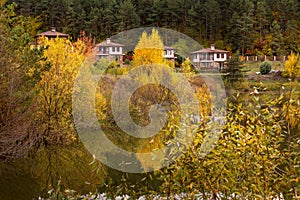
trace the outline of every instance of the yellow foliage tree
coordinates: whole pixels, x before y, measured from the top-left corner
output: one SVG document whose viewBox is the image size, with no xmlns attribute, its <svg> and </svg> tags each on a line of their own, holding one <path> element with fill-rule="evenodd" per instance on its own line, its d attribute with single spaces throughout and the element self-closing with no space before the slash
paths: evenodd
<svg viewBox="0 0 300 200">
<path fill-rule="evenodd" d="M 203 119 L 210 115 L 212 104 L 212 100 L 213 96 L 210 93 L 208 88 L 204 83 L 202 86 L 197 89 L 197 91 L 196 95 L 198 100 L 199 106 L 199 112 L 201 119 Z"/>
<path fill-rule="evenodd" d="M 156 29 L 153 29 L 151 35 L 147 35 L 147 33 L 143 32 L 138 43 L 135 48 L 133 58 L 133 65 L 136 66 L 140 66 L 152 64 L 162 64 L 164 63 L 163 48 L 163 42 L 162 42 L 158 32 Z"/>
<path fill-rule="evenodd" d="M 192 64 L 189 58 L 187 57 L 184 61 L 183 63 L 182 61 L 181 68 L 182 66 L 182 71 L 186 73 L 190 73 L 191 71 Z"/>
<path fill-rule="evenodd" d="M 73 86 L 80 67 L 81 67 L 86 56 L 86 48 L 89 48 L 82 40 L 72 43 L 68 40 L 59 38 L 51 39 L 43 38 L 40 45 L 46 47 L 44 54 L 45 59 L 41 61 L 42 68 L 48 68 L 43 66 L 48 66 L 49 70 L 42 72 L 41 79 L 36 88 L 38 93 L 37 102 L 37 119 L 42 125 L 42 130 L 44 141 L 51 144 L 62 143 L 68 143 L 75 140 L 75 131 L 72 118 L 72 100 Z M 98 101 L 104 102 L 104 100 L 100 94 L 95 95 L 96 101 L 96 106 L 103 108 L 103 104 Z M 98 116 L 100 112 L 96 110 Z"/>
<path fill-rule="evenodd" d="M 284 66 L 283 75 L 287 77 L 290 77 L 291 79 L 295 79 L 296 77 L 300 75 L 300 55 L 298 54 L 292 53 L 288 56 L 288 60 L 285 62 Z"/>
<path fill-rule="evenodd" d="M 285 118 L 289 126 L 290 126 L 288 130 L 289 132 L 296 128 L 300 129 L 300 109 L 299 104 L 300 106 L 299 95 L 300 95 L 299 90 L 299 84 L 297 80 L 294 79 L 300 76 L 300 54 L 291 53 L 288 57 L 288 59 L 285 63 L 284 65 L 283 76 L 291 78 L 290 79 L 290 81 L 287 87 L 291 91 L 288 93 L 288 99 L 289 99 L 283 106 L 283 110 L 285 114 Z"/>
<path fill-rule="evenodd" d="M 73 116 L 75 120 L 77 128 L 92 129 L 99 126 L 97 119 L 96 121 L 91 119 L 92 112 L 95 112 L 98 120 L 102 120 L 106 118 L 106 99 L 103 95 L 103 89 L 99 87 L 101 84 L 98 80 L 97 75 L 93 75 L 93 71 L 95 73 L 97 74 L 97 71 L 95 72 L 94 63 L 95 59 L 93 54 L 92 54 L 86 58 L 79 71 L 76 79 L 76 83 L 74 83 L 73 94 L 73 100 L 72 98 L 73 104 Z"/>
</svg>

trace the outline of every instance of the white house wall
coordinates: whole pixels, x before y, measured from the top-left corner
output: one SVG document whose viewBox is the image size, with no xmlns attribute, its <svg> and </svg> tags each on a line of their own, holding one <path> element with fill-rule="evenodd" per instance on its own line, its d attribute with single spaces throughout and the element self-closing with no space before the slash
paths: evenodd
<svg viewBox="0 0 300 200">
<path fill-rule="evenodd" d="M 227 60 L 227 54 L 221 53 L 215 53 L 214 56 L 214 61 L 217 62 L 223 62 Z M 219 54 L 219 59 L 218 57 Z M 223 54 L 223 59 L 222 57 Z"/>
<path fill-rule="evenodd" d="M 122 49 L 122 47 L 114 47 L 115 49 L 113 52 L 113 47 L 109 47 L 109 54 L 112 55 L 122 55 L 123 54 Z M 116 50 L 120 49 L 119 50 L 119 51 Z"/>
<path fill-rule="evenodd" d="M 175 50 L 165 50 L 164 53 L 164 57 L 167 58 L 175 58 L 174 51 Z"/>
<path fill-rule="evenodd" d="M 213 62 L 213 56 L 209 54 L 205 54 L 201 53 L 203 54 L 196 53 L 198 54 L 194 54 L 193 59 L 192 63 L 193 62 L 195 63 L 200 62 Z"/>
<path fill-rule="evenodd" d="M 193 57 L 192 63 L 193 61 L 195 63 L 200 62 L 200 58 L 199 60 L 200 56 L 199 54 L 194 54 Z"/>
</svg>

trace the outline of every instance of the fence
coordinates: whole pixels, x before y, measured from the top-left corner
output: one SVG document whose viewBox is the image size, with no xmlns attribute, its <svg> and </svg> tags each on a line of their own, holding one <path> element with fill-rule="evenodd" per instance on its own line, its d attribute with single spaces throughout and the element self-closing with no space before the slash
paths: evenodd
<svg viewBox="0 0 300 200">
<path fill-rule="evenodd" d="M 241 56 L 241 60 L 244 61 L 248 62 L 255 61 L 267 61 L 265 60 L 272 61 L 276 61 L 285 62 L 286 60 L 286 56 Z"/>
</svg>

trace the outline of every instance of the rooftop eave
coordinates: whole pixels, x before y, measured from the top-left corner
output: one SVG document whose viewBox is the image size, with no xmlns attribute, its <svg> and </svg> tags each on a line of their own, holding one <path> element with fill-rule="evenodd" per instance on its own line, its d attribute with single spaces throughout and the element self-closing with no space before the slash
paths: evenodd
<svg viewBox="0 0 300 200">
<path fill-rule="evenodd" d="M 96 44 L 96 47 L 124 47 L 125 45 L 118 43 L 112 43 L 114 42 L 107 43 L 106 41 L 101 43 Z"/>
<path fill-rule="evenodd" d="M 53 37 L 51 38 L 60 37 L 66 37 L 66 38 L 70 36 L 67 34 L 65 34 L 57 32 L 51 33 L 45 32 L 43 33 L 42 33 L 35 35 L 35 38 L 40 37 L 44 37 L 42 36 L 47 37 Z"/>
<path fill-rule="evenodd" d="M 202 49 L 197 51 L 191 52 L 191 54 L 204 53 L 229 53 L 229 51 L 217 49 L 213 50 L 209 49 Z"/>
</svg>

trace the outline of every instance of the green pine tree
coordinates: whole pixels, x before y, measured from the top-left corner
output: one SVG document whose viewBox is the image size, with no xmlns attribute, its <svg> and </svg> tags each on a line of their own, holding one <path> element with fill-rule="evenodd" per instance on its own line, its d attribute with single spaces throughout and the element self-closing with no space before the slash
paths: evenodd
<svg viewBox="0 0 300 200">
<path fill-rule="evenodd" d="M 246 72 L 242 69 L 244 68 L 242 61 L 240 61 L 240 56 L 239 52 L 237 52 L 230 58 L 226 64 L 223 72 L 227 74 L 226 75 L 225 77 L 228 82 L 236 82 L 242 80 L 243 76 L 244 78 L 243 72 Z"/>
<path fill-rule="evenodd" d="M 272 37 L 272 40 L 270 44 L 271 46 L 273 55 L 279 56 L 277 55 L 283 55 L 284 53 L 284 45 L 283 36 L 281 31 L 282 31 L 281 27 L 279 25 L 276 20 L 274 21 L 273 21 L 270 32 Z"/>
<path fill-rule="evenodd" d="M 300 35 L 299 28 L 300 28 L 298 24 L 297 26 L 297 21 L 293 20 L 289 20 L 287 23 L 287 28 L 285 32 L 284 33 L 284 38 L 285 48 L 288 54 L 289 54 L 292 52 L 299 52 L 300 45 L 299 44 L 297 41 L 299 41 L 299 33 Z"/>
</svg>

